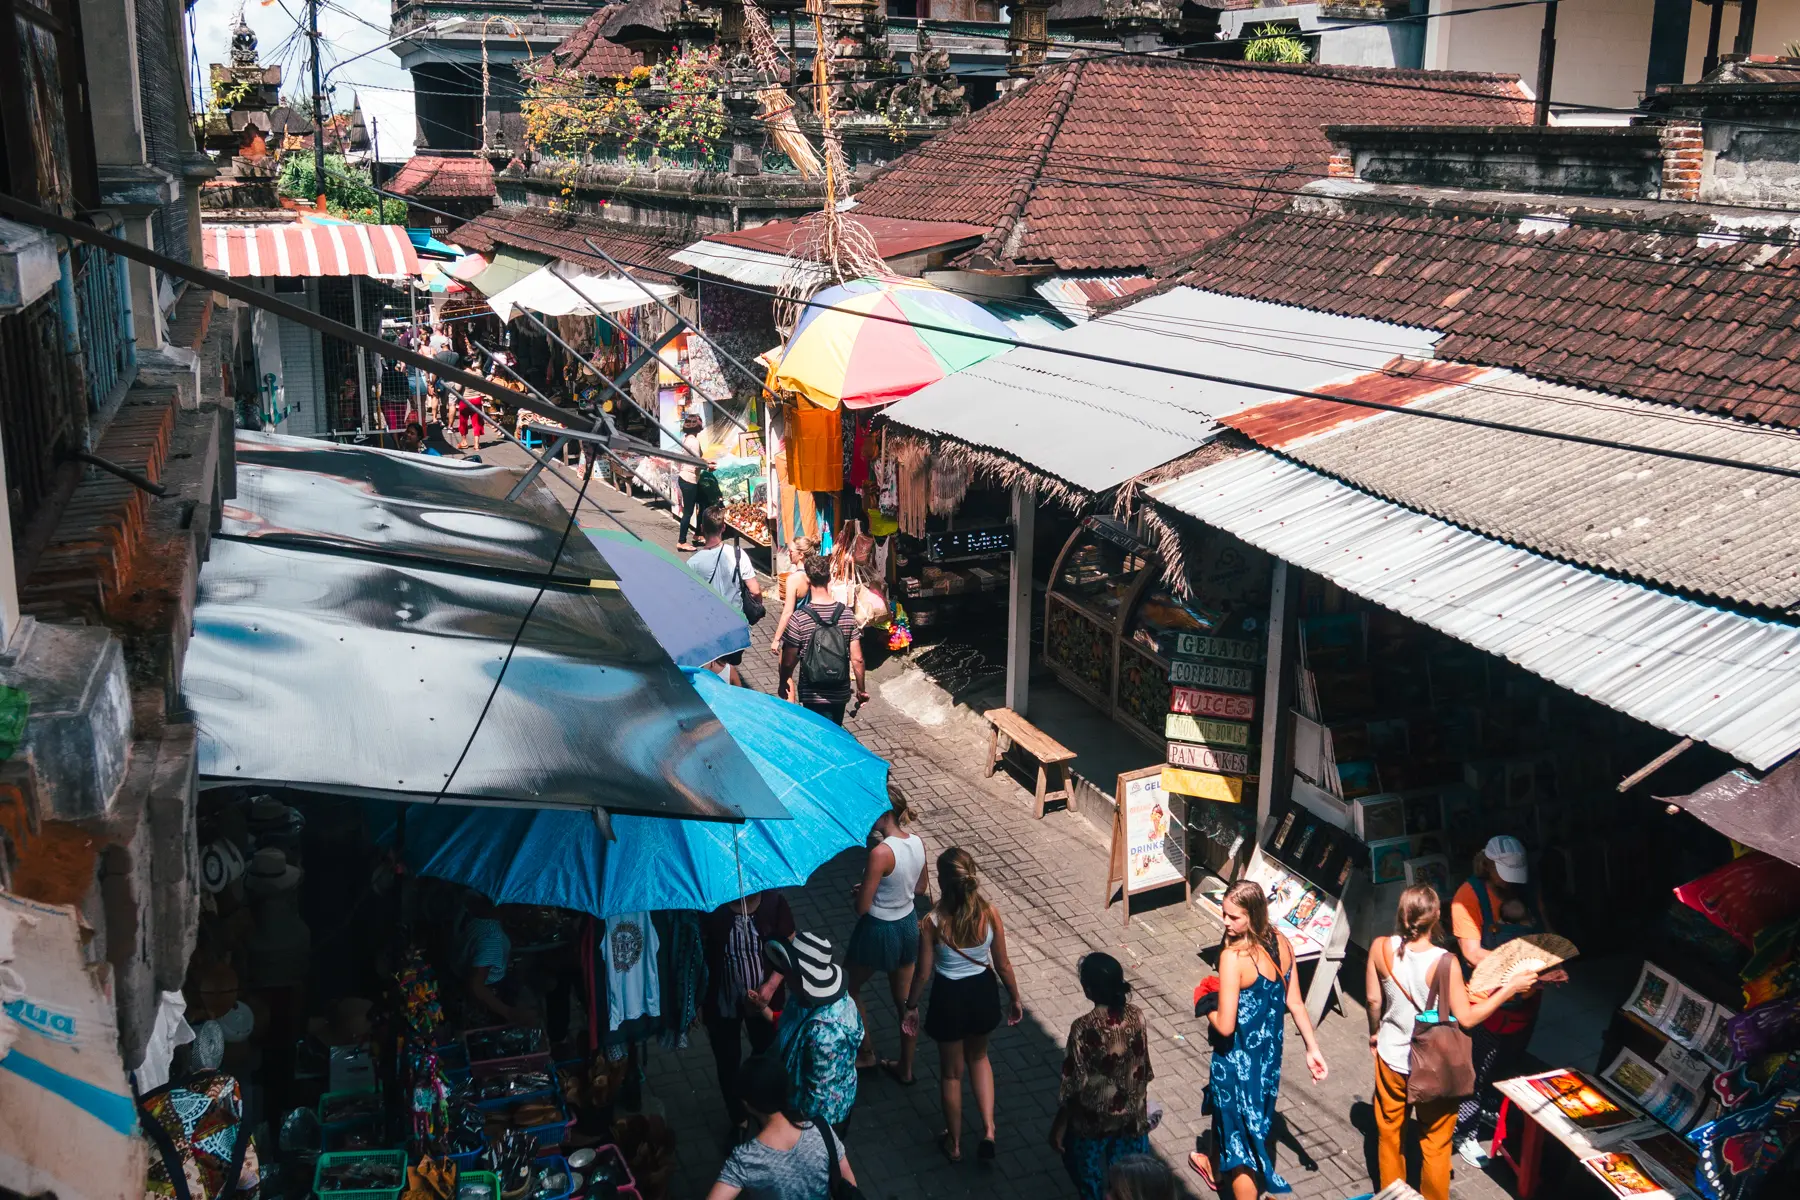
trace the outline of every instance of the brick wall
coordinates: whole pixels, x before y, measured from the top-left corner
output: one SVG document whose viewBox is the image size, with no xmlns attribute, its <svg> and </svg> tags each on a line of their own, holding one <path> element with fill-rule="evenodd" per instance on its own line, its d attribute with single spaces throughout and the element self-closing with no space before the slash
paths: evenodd
<svg viewBox="0 0 1800 1200">
<path fill-rule="evenodd" d="M 1328 176 L 1334 178 L 1356 178 L 1356 172 L 1353 156 L 1347 151 L 1334 149 L 1328 161 Z"/>
<path fill-rule="evenodd" d="M 1660 198 L 1666 200 L 1693 201 L 1699 198 L 1704 160 L 1704 144 L 1701 125 L 1696 122 L 1670 121 L 1661 126 L 1662 165 Z"/>
</svg>

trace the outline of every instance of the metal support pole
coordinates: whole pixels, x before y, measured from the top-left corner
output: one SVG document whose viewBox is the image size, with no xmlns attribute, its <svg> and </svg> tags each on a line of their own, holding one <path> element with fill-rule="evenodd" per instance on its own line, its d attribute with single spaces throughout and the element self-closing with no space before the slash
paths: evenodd
<svg viewBox="0 0 1800 1200">
<path fill-rule="evenodd" d="M 1753 53 L 1754 36 L 1757 14 L 1758 0 L 1740 0 L 1740 7 L 1738 25 L 1734 48 L 1734 54 L 1747 57 Z"/>
<path fill-rule="evenodd" d="M 308 22 L 308 36 L 311 42 L 311 60 L 310 67 L 312 96 L 313 100 L 315 186 L 318 210 L 322 212 L 326 209 L 325 168 L 325 139 L 323 93 L 320 59 L 320 37 L 318 27 L 319 0 L 308 0 L 307 16 Z"/>
<path fill-rule="evenodd" d="M 1540 42 L 1535 121 L 1538 126 L 1548 125 L 1550 100 L 1554 74 L 1554 64 L 1556 45 L 1556 28 L 1559 0 L 1551 0 L 1546 6 Z"/>
<path fill-rule="evenodd" d="M 1261 841 L 1277 801 L 1286 799 L 1292 784 L 1292 725 L 1288 713 L 1293 693 L 1292 649 L 1297 645 L 1298 583 L 1286 561 L 1277 559 L 1272 568 L 1261 720 L 1261 748 L 1259 760 L 1252 865 L 1261 853 Z"/>
<path fill-rule="evenodd" d="M 1724 0 L 1712 0 L 1707 42 L 1702 67 L 1703 76 L 1711 74 L 1718 67 L 1724 4 Z"/>
<path fill-rule="evenodd" d="M 360 348 L 356 352 L 360 415 L 360 431 L 367 434 L 371 427 L 371 417 L 367 375 L 367 356 Z M 362 287 L 363 277 L 357 276 L 351 279 L 353 294 L 353 322 L 359 330 L 364 329 L 364 321 Z"/>
<path fill-rule="evenodd" d="M 1014 536 L 1008 599 L 1008 627 L 1005 692 L 1006 707 L 1023 717 L 1029 708 L 1029 678 L 1032 644 L 1031 631 L 1034 534 L 1037 501 L 1034 484 L 1022 483 L 1014 486 L 1012 497 Z"/>
</svg>

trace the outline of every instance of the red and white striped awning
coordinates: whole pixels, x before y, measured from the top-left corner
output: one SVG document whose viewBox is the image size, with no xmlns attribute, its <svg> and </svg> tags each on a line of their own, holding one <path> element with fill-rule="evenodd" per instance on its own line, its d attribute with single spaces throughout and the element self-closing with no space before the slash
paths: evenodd
<svg viewBox="0 0 1800 1200">
<path fill-rule="evenodd" d="M 204 267 L 234 277 L 359 276 L 400 277 L 419 273 L 421 265 L 403 226 L 347 223 L 202 224 Z"/>
</svg>

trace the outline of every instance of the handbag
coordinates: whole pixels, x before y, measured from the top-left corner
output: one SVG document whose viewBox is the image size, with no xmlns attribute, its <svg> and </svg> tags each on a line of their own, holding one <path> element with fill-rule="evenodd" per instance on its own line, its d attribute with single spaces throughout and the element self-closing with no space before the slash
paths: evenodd
<svg viewBox="0 0 1800 1200">
<path fill-rule="evenodd" d="M 741 608 L 747 624 L 753 627 L 766 616 L 766 606 L 760 593 L 752 593 L 742 573 L 742 552 L 737 538 L 734 534 L 732 541 L 733 553 L 739 576 L 738 584 Z"/>
<path fill-rule="evenodd" d="M 203 1071 L 143 1095 L 138 1101 L 142 1129 L 159 1153 L 148 1165 L 145 1196 L 170 1200 L 255 1200 L 259 1168 L 244 1110 L 240 1085 L 234 1077 L 215 1071 Z"/>
<path fill-rule="evenodd" d="M 841 1171 L 839 1150 L 830 1123 L 819 1119 L 817 1125 L 825 1142 L 829 1163 L 829 1185 L 828 1194 L 831 1200 L 864 1200 L 864 1194 L 859 1186 L 844 1178 Z"/>
<path fill-rule="evenodd" d="M 1388 975 L 1420 1015 L 1415 1016 L 1409 1048 L 1409 1073 L 1407 1079 L 1407 1099 L 1410 1104 L 1425 1104 L 1459 1100 L 1474 1095 L 1475 1083 L 1471 1037 L 1453 1020 L 1424 1020 L 1423 1013 L 1437 1011 L 1440 999 L 1447 991 L 1448 972 L 1452 965 L 1452 956 L 1447 952 L 1441 956 L 1425 1006 L 1420 1006 L 1393 973 L 1392 949 L 1388 953 Z"/>
</svg>

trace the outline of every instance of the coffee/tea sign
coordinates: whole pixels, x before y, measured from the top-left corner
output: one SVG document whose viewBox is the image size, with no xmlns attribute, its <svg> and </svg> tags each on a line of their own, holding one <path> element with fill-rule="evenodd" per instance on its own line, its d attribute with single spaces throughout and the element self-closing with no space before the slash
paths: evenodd
<svg viewBox="0 0 1800 1200">
<path fill-rule="evenodd" d="M 1237 775 L 1247 775 L 1250 769 L 1248 754 L 1242 751 L 1222 750 L 1207 746 L 1172 741 L 1167 743 L 1166 762 L 1172 766 Z"/>
<path fill-rule="evenodd" d="M 1253 696 L 1229 694 L 1202 690 L 1195 688 L 1177 686 L 1171 688 L 1170 711 L 1174 713 L 1246 721 L 1254 717 L 1256 701 Z"/>
<path fill-rule="evenodd" d="M 1194 633 L 1179 633 L 1174 638 L 1173 655 L 1184 658 L 1207 658 L 1252 664 L 1259 660 L 1259 647 L 1256 642 L 1244 640 L 1223 638 Z"/>
<path fill-rule="evenodd" d="M 1247 691 L 1253 688 L 1254 672 L 1244 668 L 1221 666 L 1205 663 L 1176 660 L 1171 662 L 1169 675 L 1170 683 L 1218 687 Z"/>
</svg>

